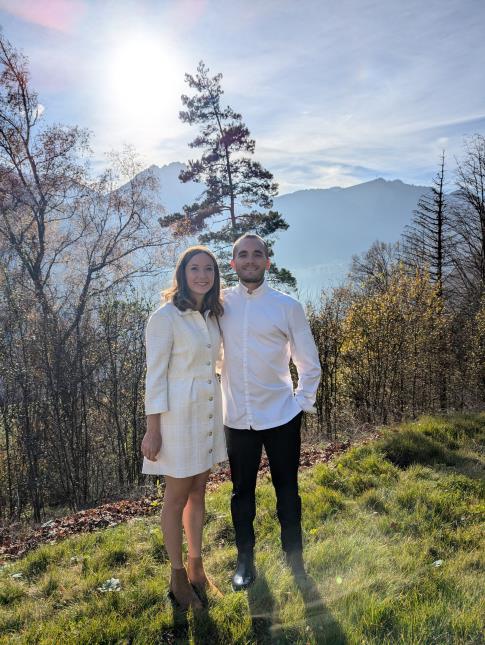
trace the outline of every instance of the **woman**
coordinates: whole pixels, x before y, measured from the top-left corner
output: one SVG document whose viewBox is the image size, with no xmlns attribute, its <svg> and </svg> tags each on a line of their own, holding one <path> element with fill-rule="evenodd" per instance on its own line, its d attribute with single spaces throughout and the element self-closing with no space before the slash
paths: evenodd
<svg viewBox="0 0 485 645">
<path fill-rule="evenodd" d="M 215 368 L 221 341 L 219 318 L 224 313 L 220 298 L 220 276 L 216 259 L 206 247 L 195 246 L 186 250 L 179 258 L 175 272 L 172 288 L 164 292 L 166 302 L 150 316 L 146 332 L 146 350 L 147 364 L 145 409 L 147 417 L 147 428 L 141 447 L 144 457 L 143 474 L 165 475 L 165 490 L 161 521 L 165 544 L 171 564 L 170 596 L 173 602 L 182 609 L 201 607 L 206 588 L 211 585 L 204 571 L 201 556 L 202 532 L 205 508 L 205 489 L 210 470 L 214 464 L 227 459 L 223 431 L 221 394 Z M 185 531 L 188 545 L 188 570 L 185 569 L 182 558 L 182 524 Z"/>
</svg>

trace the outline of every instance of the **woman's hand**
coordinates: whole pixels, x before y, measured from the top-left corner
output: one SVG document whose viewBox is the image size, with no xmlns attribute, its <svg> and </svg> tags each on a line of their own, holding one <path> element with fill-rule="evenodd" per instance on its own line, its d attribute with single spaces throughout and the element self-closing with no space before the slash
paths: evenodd
<svg viewBox="0 0 485 645">
<path fill-rule="evenodd" d="M 161 420 L 160 419 L 160 414 L 147 415 L 147 429 L 142 441 L 141 448 L 142 455 L 151 461 L 156 461 L 161 448 L 162 442 L 160 427 Z"/>
</svg>

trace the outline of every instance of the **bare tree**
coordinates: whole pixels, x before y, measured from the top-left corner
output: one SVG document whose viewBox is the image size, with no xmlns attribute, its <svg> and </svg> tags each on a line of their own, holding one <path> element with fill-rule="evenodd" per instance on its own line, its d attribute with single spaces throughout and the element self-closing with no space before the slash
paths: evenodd
<svg viewBox="0 0 485 645">
<path fill-rule="evenodd" d="M 466 154 L 464 160 L 458 164 L 457 177 L 458 193 L 454 203 L 452 224 L 458 241 L 455 247 L 454 266 L 457 274 L 468 295 L 468 299 L 475 312 L 482 296 L 485 291 L 485 137 L 478 134 L 466 142 Z"/>
<path fill-rule="evenodd" d="M 412 224 L 406 228 L 403 237 L 402 254 L 405 264 L 415 270 L 428 271 L 431 280 L 437 285 L 439 297 L 443 295 L 443 283 L 451 264 L 452 237 L 449 224 L 447 201 L 444 188 L 445 182 L 445 154 L 443 150 L 441 158 L 440 167 L 429 192 L 422 195 L 414 212 Z"/>
<path fill-rule="evenodd" d="M 410 268 L 411 273 L 427 273 L 432 283 L 436 285 L 438 298 L 441 302 L 441 306 L 444 311 L 444 289 L 452 264 L 453 236 L 450 225 L 447 199 L 445 195 L 445 154 L 443 150 L 441 157 L 440 167 L 433 181 L 430 191 L 422 195 L 414 212 L 412 224 L 406 228 L 403 236 L 402 255 L 405 265 Z M 440 396 L 440 406 L 444 411 L 447 407 L 449 366 L 448 361 L 449 350 L 447 328 L 442 325 L 440 342 L 437 347 L 436 362 L 439 366 Z M 446 289 L 449 297 L 450 289 Z"/>
<path fill-rule="evenodd" d="M 327 437 L 336 439 L 341 419 L 345 414 L 345 410 L 342 383 L 339 377 L 341 370 L 341 353 L 344 340 L 343 323 L 352 299 L 352 295 L 349 289 L 341 287 L 328 294 L 322 291 L 319 306 L 309 306 L 307 312 L 310 327 L 318 349 L 322 375 L 316 397 L 316 406 L 318 426 L 326 431 Z"/>
<path fill-rule="evenodd" d="M 360 255 L 353 255 L 349 274 L 349 278 L 352 284 L 357 290 L 372 293 L 385 291 L 389 286 L 390 280 L 398 264 L 399 258 L 399 244 L 390 244 L 376 240 L 366 252 Z"/>
<path fill-rule="evenodd" d="M 6 277 L 14 266 L 18 280 L 5 282 L 5 293 L 14 316 L 10 321 L 11 337 L 23 350 L 11 355 L 10 372 L 5 376 L 16 396 L 4 404 L 17 406 L 18 437 L 24 437 L 24 450 L 27 457 L 30 496 L 35 518 L 39 519 L 43 504 L 43 478 L 50 476 L 50 494 L 54 501 L 66 501 L 75 508 L 87 503 L 95 483 L 92 478 L 95 449 L 92 443 L 89 377 L 99 368 L 99 360 L 95 360 L 97 311 L 103 298 L 131 283 L 137 277 L 150 275 L 159 270 L 160 254 L 171 241 L 170 232 L 161 228 L 158 221 L 163 211 L 156 201 L 156 184 L 149 174 L 140 172 L 133 149 L 111 156 L 111 167 L 97 179 L 90 178 L 87 155 L 89 142 L 86 131 L 73 127 L 45 125 L 36 92 L 31 88 L 27 59 L 0 34 L 0 244 L 3 273 Z"/>
</svg>

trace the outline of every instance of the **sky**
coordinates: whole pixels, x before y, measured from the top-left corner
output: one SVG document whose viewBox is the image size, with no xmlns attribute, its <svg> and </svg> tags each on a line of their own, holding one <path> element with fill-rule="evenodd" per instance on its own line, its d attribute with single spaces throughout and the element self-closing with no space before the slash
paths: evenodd
<svg viewBox="0 0 485 645">
<path fill-rule="evenodd" d="M 138 152 L 143 166 L 183 162 L 197 155 L 187 145 L 196 135 L 196 128 L 180 122 L 181 94 L 191 92 L 184 81 L 185 72 L 193 73 L 202 59 L 213 74 L 223 73 L 224 101 L 241 113 L 256 142 L 255 158 L 273 173 L 282 193 L 308 188 L 345 187 L 380 177 L 428 186 L 437 171 L 442 149 L 446 152 L 449 183 L 458 159 L 463 156 L 465 139 L 477 133 L 485 135 L 485 0 L 197 0 L 0 0 L 0 23 L 5 37 L 29 58 L 33 88 L 37 89 L 45 122 L 84 126 L 92 132 L 91 148 L 98 168 L 106 164 L 106 153 L 131 144 Z"/>
</svg>

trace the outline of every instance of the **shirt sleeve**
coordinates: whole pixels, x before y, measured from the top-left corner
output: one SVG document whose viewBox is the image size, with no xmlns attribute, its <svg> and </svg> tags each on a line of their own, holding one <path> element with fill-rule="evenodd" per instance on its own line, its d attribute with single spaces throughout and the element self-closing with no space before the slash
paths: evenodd
<svg viewBox="0 0 485 645">
<path fill-rule="evenodd" d="M 298 371 L 298 384 L 294 394 L 297 402 L 303 411 L 315 413 L 314 405 L 318 386 L 321 375 L 321 370 L 318 353 L 309 324 L 306 318 L 303 308 L 300 303 L 296 302 L 291 309 L 289 316 L 289 333 L 291 357 Z"/>
<path fill-rule="evenodd" d="M 169 316 L 155 312 L 149 319 L 146 330 L 146 364 L 147 362 L 145 397 L 145 411 L 146 415 L 161 413 L 168 411 L 168 402 L 167 371 L 173 343 L 173 326 Z"/>
</svg>

